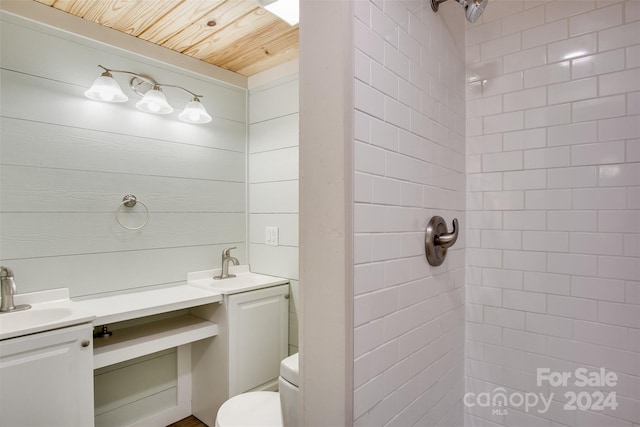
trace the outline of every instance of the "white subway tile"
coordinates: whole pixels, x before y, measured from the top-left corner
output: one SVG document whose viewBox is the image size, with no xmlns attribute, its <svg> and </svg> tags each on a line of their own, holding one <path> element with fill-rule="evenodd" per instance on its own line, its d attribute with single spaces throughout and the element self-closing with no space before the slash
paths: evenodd
<svg viewBox="0 0 640 427">
<path fill-rule="evenodd" d="M 595 9 L 595 0 L 583 0 L 579 1 L 567 0 L 561 0 L 559 1 L 550 2 L 545 5 L 545 17 L 547 22 L 555 21 L 556 20 L 569 17 Z"/>
<path fill-rule="evenodd" d="M 569 60 L 564 62 L 556 63 L 535 68 L 529 68 L 524 70 L 524 87 L 527 88 L 552 84 L 570 80 L 570 64 Z"/>
<path fill-rule="evenodd" d="M 547 44 L 560 40 L 566 39 L 568 35 L 567 21 L 561 20 L 523 31 L 522 34 L 522 45 L 524 49 Z"/>
<path fill-rule="evenodd" d="M 487 134 L 499 132 L 503 132 L 523 129 L 524 125 L 524 115 L 522 111 L 506 113 L 483 117 L 484 132 Z"/>
<path fill-rule="evenodd" d="M 564 124 L 571 122 L 571 104 L 561 104 L 559 105 L 549 106 L 540 108 L 530 109 L 525 111 L 525 127 L 528 128 L 545 127 Z"/>
<path fill-rule="evenodd" d="M 483 97 L 489 97 L 515 91 L 521 90 L 523 87 L 523 73 L 519 71 L 513 73 L 502 75 L 497 77 L 487 78 L 483 81 Z"/>
<path fill-rule="evenodd" d="M 384 120 L 399 127 L 400 128 L 409 131 L 411 130 L 411 111 L 409 107 L 389 97 L 384 97 Z"/>
<path fill-rule="evenodd" d="M 635 22 L 624 25 L 617 26 L 613 28 L 598 32 L 599 48 L 600 51 L 612 50 L 617 48 L 630 46 L 638 44 L 638 37 L 640 34 L 640 22 Z"/>
<path fill-rule="evenodd" d="M 583 123 L 579 123 L 560 126 L 556 126 L 547 128 L 549 146 L 558 146 L 578 144 L 593 142 L 597 141 L 597 122 L 585 122 Z"/>
<path fill-rule="evenodd" d="M 633 304 L 640 305 L 640 281 L 636 282 L 628 281 L 626 284 L 625 302 Z"/>
<path fill-rule="evenodd" d="M 546 271 L 546 253 L 541 252 L 517 251 L 505 250 L 503 253 L 503 267 L 507 269 L 521 270 L 524 271 Z"/>
<path fill-rule="evenodd" d="M 564 338 L 571 338 L 572 334 L 573 324 L 572 320 L 565 318 L 528 312 L 526 315 L 526 331 Z"/>
<path fill-rule="evenodd" d="M 556 147 L 554 148 L 548 148 L 528 150 L 524 150 L 524 169 L 530 169 L 547 168 L 569 166 L 570 164 L 570 151 L 569 147 Z"/>
<path fill-rule="evenodd" d="M 631 256 L 636 257 L 640 257 L 640 234 L 626 234 L 624 237 L 624 255 L 629 257 Z"/>
<path fill-rule="evenodd" d="M 354 74 L 355 78 L 360 80 L 366 84 L 370 84 L 371 74 L 371 61 L 370 57 L 358 49 L 355 49 L 354 58 Z"/>
<path fill-rule="evenodd" d="M 477 212 L 467 212 L 467 229 L 502 229 L 502 212 L 498 211 L 481 211 Z"/>
<path fill-rule="evenodd" d="M 467 189 L 470 191 L 494 191 L 502 189 L 502 173 L 480 173 L 478 174 L 472 174 L 467 176 Z"/>
<path fill-rule="evenodd" d="M 546 182 L 547 180 L 545 170 L 540 169 L 538 170 L 531 170 L 511 172 L 504 172 L 503 177 L 503 189 L 510 190 L 543 189 L 547 187 Z"/>
<path fill-rule="evenodd" d="M 398 28 L 396 24 L 377 7 L 372 7 L 370 12 L 371 24 L 371 29 L 377 34 L 385 40 L 385 42 L 396 48 L 398 47 Z"/>
<path fill-rule="evenodd" d="M 597 271 L 597 257 L 592 255 L 571 254 L 555 253 L 549 253 L 547 261 L 548 267 L 548 272 L 564 274 L 570 274 L 582 276 L 595 276 Z"/>
<path fill-rule="evenodd" d="M 598 231 L 605 232 L 637 233 L 640 233 L 640 222 L 638 219 L 640 215 L 637 210 L 621 210 L 619 211 L 600 211 L 598 215 Z"/>
<path fill-rule="evenodd" d="M 601 141 L 606 141 L 626 139 L 631 139 L 640 137 L 640 122 L 637 117 L 630 116 L 632 117 L 627 117 L 608 119 L 598 121 L 598 139 Z"/>
<path fill-rule="evenodd" d="M 598 87 L 597 82 L 597 78 L 594 77 L 585 79 L 575 80 L 568 82 L 547 86 L 549 104 L 555 104 L 580 100 L 589 98 L 593 98 L 597 96 Z M 579 121 L 574 118 L 574 121 Z"/>
<path fill-rule="evenodd" d="M 640 187 L 629 187 L 627 188 L 628 192 L 628 208 L 631 209 L 640 210 Z"/>
<path fill-rule="evenodd" d="M 386 164 L 385 173 L 387 176 L 409 181 L 412 179 L 412 166 L 415 160 L 409 157 L 390 152 L 385 153 Z"/>
<path fill-rule="evenodd" d="M 466 31 L 466 35 L 467 47 L 479 44 L 483 42 L 500 38 L 502 34 L 501 25 L 501 21 L 497 20 L 492 22 L 475 25 L 468 27 Z"/>
<path fill-rule="evenodd" d="M 360 264 L 367 263 L 371 262 L 371 235 L 354 235 L 354 264 Z"/>
<path fill-rule="evenodd" d="M 623 49 L 607 52 L 580 58 L 574 59 L 571 61 L 572 77 L 574 79 L 578 79 L 591 76 L 619 71 L 624 69 L 625 53 Z"/>
<path fill-rule="evenodd" d="M 501 20 L 502 24 L 502 33 L 506 35 L 525 30 L 530 28 L 537 27 L 544 24 L 545 20 L 545 13 L 543 5 L 505 18 Z"/>
<path fill-rule="evenodd" d="M 626 113 L 630 116 L 636 116 L 636 117 L 640 116 L 640 92 L 636 92 L 632 93 L 627 93 L 627 109 Z"/>
<path fill-rule="evenodd" d="M 570 38 L 547 46 L 548 56 L 548 61 L 551 63 L 575 58 L 596 53 L 597 51 L 597 33 L 592 33 L 581 36 Z M 575 4 L 580 2 L 571 2 Z"/>
<path fill-rule="evenodd" d="M 509 54 L 503 57 L 503 69 L 505 73 L 511 73 L 511 72 L 524 70 L 545 65 L 547 61 L 546 50 L 545 46 L 540 46 L 535 48 Z"/>
<path fill-rule="evenodd" d="M 359 20 L 354 20 L 354 44 L 355 46 L 377 62 L 382 63 L 384 59 L 384 40 L 380 37 Z"/>
<path fill-rule="evenodd" d="M 372 182 L 372 175 L 364 174 L 356 172 L 354 175 L 354 202 L 366 202 L 370 203 L 372 200 L 373 189 Z"/>
<path fill-rule="evenodd" d="M 482 230 L 482 247 L 492 249 L 521 249 L 522 243 L 521 232 L 519 231 L 484 230 Z"/>
<path fill-rule="evenodd" d="M 504 219 L 504 226 L 505 230 L 545 230 L 547 227 L 547 211 L 532 211 L 528 210 L 526 211 L 508 211 L 503 213 Z"/>
<path fill-rule="evenodd" d="M 598 305 L 596 301 L 585 299 L 572 297 L 553 295 L 547 295 L 547 309 L 549 314 L 559 315 L 558 316 L 584 320 L 597 320 L 598 314 Z"/>
<path fill-rule="evenodd" d="M 501 56 L 521 50 L 521 33 L 514 33 L 514 34 L 494 40 L 484 42 L 480 44 L 481 60 L 484 60 Z"/>
<path fill-rule="evenodd" d="M 356 142 L 354 150 L 354 169 L 357 171 L 383 175 L 385 171 L 385 154 L 384 150 L 372 146 L 364 143 Z"/>
<path fill-rule="evenodd" d="M 640 280 L 640 263 L 636 257 L 618 257 L 600 256 L 598 259 L 598 277 L 604 277 L 637 281 Z M 638 321 L 640 324 L 640 319 Z"/>
<path fill-rule="evenodd" d="M 577 341 L 625 349 L 627 344 L 627 329 L 623 327 L 614 326 L 593 322 L 580 321 L 576 320 L 573 325 L 573 339 Z"/>
<path fill-rule="evenodd" d="M 483 287 L 485 286 L 480 286 L 466 285 L 466 299 L 468 303 L 500 307 L 502 304 L 502 289 Z"/>
<path fill-rule="evenodd" d="M 503 139 L 503 150 L 506 151 L 539 148 L 546 146 L 546 133 L 545 129 L 531 129 L 529 130 L 509 132 L 501 134 Z"/>
<path fill-rule="evenodd" d="M 591 165 L 611 163 L 624 163 L 625 155 L 625 143 L 621 140 L 616 142 L 611 142 L 590 144 L 578 145 L 572 147 L 572 164 L 577 165 Z"/>
<path fill-rule="evenodd" d="M 371 71 L 371 86 L 383 93 L 393 98 L 398 99 L 398 76 L 380 64 L 374 61 L 371 61 L 370 69 Z"/>
<path fill-rule="evenodd" d="M 571 295 L 578 297 L 601 300 L 619 302 L 625 302 L 625 282 L 620 280 L 616 280 L 593 277 L 580 277 L 574 276 L 571 280 Z"/>
<path fill-rule="evenodd" d="M 584 211 L 573 210 L 569 211 L 551 211 L 547 212 L 548 229 L 551 230 L 576 231 L 597 231 L 598 227 L 597 220 L 598 215 L 596 211 Z"/>
<path fill-rule="evenodd" d="M 571 276 L 539 272 L 525 272 L 524 279 L 524 290 L 528 291 L 545 293 L 550 294 L 569 295 L 571 290 L 570 283 Z"/>
<path fill-rule="evenodd" d="M 619 72 L 602 75 L 598 77 L 599 83 L 599 92 L 601 96 L 611 95 L 615 94 L 631 92 L 640 90 L 640 68 L 636 68 Z"/>
<path fill-rule="evenodd" d="M 508 328 L 524 330 L 525 328 L 525 313 L 521 311 L 492 307 L 484 307 L 484 323 L 490 325 Z"/>
<path fill-rule="evenodd" d="M 378 263 L 376 264 L 365 264 L 354 267 L 354 294 L 359 295 L 381 289 L 384 287 L 384 263 Z"/>
<path fill-rule="evenodd" d="M 529 108 L 538 107 L 546 105 L 546 89 L 542 87 L 504 94 L 504 108 L 505 112 L 517 110 L 523 110 Z"/>
<path fill-rule="evenodd" d="M 521 191 L 501 191 L 499 192 L 488 192 L 484 193 L 483 208 L 489 210 L 518 210 L 524 208 L 524 193 Z"/>
<path fill-rule="evenodd" d="M 481 117 L 487 115 L 502 113 L 502 96 L 496 95 L 498 96 L 485 97 L 474 100 L 467 101 L 466 106 L 466 112 L 467 118 Z"/>
<path fill-rule="evenodd" d="M 573 122 L 580 122 L 607 118 L 624 116 L 626 112 L 626 101 L 624 95 L 616 95 L 618 96 L 602 97 L 576 102 L 573 103 Z"/>
<path fill-rule="evenodd" d="M 524 2 L 515 1 L 517 2 L 505 1 L 507 2 L 495 2 L 492 6 L 491 12 L 481 17 L 485 22 L 509 16 L 513 16 L 524 9 Z"/>
<path fill-rule="evenodd" d="M 372 144 L 389 150 L 396 151 L 398 150 L 398 128 L 381 120 L 371 118 L 370 122 L 371 134 L 370 140 Z"/>
<path fill-rule="evenodd" d="M 573 208 L 581 210 L 594 209 L 622 209 L 626 208 L 626 188 L 610 188 L 580 189 L 573 189 Z"/>
<path fill-rule="evenodd" d="M 468 248 L 467 251 L 466 256 L 468 264 L 472 266 L 483 267 L 501 267 L 502 263 L 502 251 L 498 250 L 486 249 Z"/>
<path fill-rule="evenodd" d="M 478 341 L 491 344 L 502 344 L 501 328 L 494 326 L 482 324 L 467 322 L 466 325 L 466 339 L 473 341 Z"/>
<path fill-rule="evenodd" d="M 538 210 L 553 209 L 571 209 L 571 190 L 528 190 L 525 195 L 526 199 L 526 209 L 531 210 L 540 209 Z"/>
<path fill-rule="evenodd" d="M 543 294 L 524 291 L 512 290 L 505 289 L 503 292 L 503 307 L 511 309 L 535 312 L 544 313 L 546 312 L 546 296 Z"/>
<path fill-rule="evenodd" d="M 545 335 L 509 329 L 503 329 L 503 345 L 513 348 L 534 353 L 544 353 L 546 346 L 546 339 Z"/>
<path fill-rule="evenodd" d="M 385 229 L 385 209 L 383 206 L 379 206 L 359 204 L 355 204 L 354 211 L 354 231 L 358 233 L 370 232 L 374 232 Z"/>
<path fill-rule="evenodd" d="M 484 268 L 482 272 L 482 281 L 484 286 L 495 288 L 517 289 L 521 290 L 523 286 L 523 272 L 514 270 L 496 269 Z"/>
<path fill-rule="evenodd" d="M 632 304 L 624 304 L 603 302 L 599 302 L 598 305 L 599 313 L 598 320 L 601 322 L 610 324 L 630 327 L 635 328 L 640 328 L 640 306 Z"/>
<path fill-rule="evenodd" d="M 622 4 L 618 4 L 613 6 L 595 10 L 595 11 L 586 13 L 570 18 L 569 23 L 570 35 L 573 36 L 581 34 L 593 32 L 602 29 L 622 24 Z"/>
<path fill-rule="evenodd" d="M 391 45 L 387 43 L 384 43 L 384 65 L 388 67 L 392 71 L 398 75 L 406 80 L 411 81 L 411 61 L 405 56 Z"/>
<path fill-rule="evenodd" d="M 373 177 L 373 193 L 372 202 L 378 204 L 397 205 L 401 205 L 401 181 L 383 177 Z"/>
<path fill-rule="evenodd" d="M 567 232 L 551 231 L 523 231 L 523 250 L 538 251 L 568 252 L 569 244 L 569 237 Z"/>
<path fill-rule="evenodd" d="M 625 11 L 624 9 L 625 17 L 625 22 L 630 22 L 640 20 L 640 4 L 635 0 L 627 0 L 625 4 Z"/>
<path fill-rule="evenodd" d="M 492 172 L 514 170 L 522 169 L 523 156 L 521 151 L 512 151 L 508 152 L 491 154 L 484 154 L 482 162 L 483 166 L 483 172 Z"/>
<path fill-rule="evenodd" d="M 355 82 L 355 93 L 354 98 L 355 108 L 366 113 L 379 118 L 384 119 L 384 94 L 357 80 Z"/>
<path fill-rule="evenodd" d="M 549 188 L 569 188 L 592 187 L 597 187 L 597 166 L 591 166 L 589 167 L 576 167 L 551 169 L 547 170 Z"/>
<path fill-rule="evenodd" d="M 502 150 L 502 134 L 497 133 L 494 134 L 470 137 L 467 138 L 467 155 L 501 152 Z"/>
<path fill-rule="evenodd" d="M 635 68 L 640 66 L 640 44 L 630 47 L 626 48 L 626 66 L 628 69 Z"/>
<path fill-rule="evenodd" d="M 365 113 L 358 111 L 354 111 L 354 138 L 359 141 L 365 142 L 369 142 L 371 134 L 370 129 L 370 124 L 371 116 Z"/>
<path fill-rule="evenodd" d="M 570 238 L 570 252 L 577 253 L 604 255 L 623 255 L 623 239 L 622 234 L 606 233 L 571 233 Z"/>
</svg>

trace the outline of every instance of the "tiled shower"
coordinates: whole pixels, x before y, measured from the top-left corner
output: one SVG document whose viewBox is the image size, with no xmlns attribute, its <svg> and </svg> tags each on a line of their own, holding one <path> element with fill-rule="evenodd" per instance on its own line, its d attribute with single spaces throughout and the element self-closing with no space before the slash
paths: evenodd
<svg viewBox="0 0 640 427">
<path fill-rule="evenodd" d="M 356 2 L 354 23 L 355 45 L 355 300 L 354 425 L 581 426 L 638 426 L 640 417 L 640 1 L 555 0 L 551 1 L 491 0 L 478 23 L 466 24 L 461 6 L 452 1 L 442 4 L 436 16 L 427 2 L 391 1 Z M 429 267 L 424 260 L 422 239 L 427 219 L 434 214 L 462 220 L 464 234 L 442 267 Z M 539 398 L 537 406 L 520 403 L 519 397 L 534 399 Z M 549 375 L 564 376 L 565 383 L 549 381 Z M 512 400 L 503 407 L 497 394 Z M 585 376 L 593 378 L 588 385 L 579 380 Z M 609 374 L 609 383 L 597 382 Z"/>
</svg>

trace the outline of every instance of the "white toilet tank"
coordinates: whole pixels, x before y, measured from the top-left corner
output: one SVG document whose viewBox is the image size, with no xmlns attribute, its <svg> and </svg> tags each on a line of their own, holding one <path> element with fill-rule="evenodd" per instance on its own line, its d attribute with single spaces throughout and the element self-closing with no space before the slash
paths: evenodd
<svg viewBox="0 0 640 427">
<path fill-rule="evenodd" d="M 281 363 L 280 367 L 279 388 L 280 402 L 282 413 L 283 427 L 297 427 L 301 424 L 298 422 L 299 376 L 299 360 L 298 353 L 284 359 Z"/>
</svg>

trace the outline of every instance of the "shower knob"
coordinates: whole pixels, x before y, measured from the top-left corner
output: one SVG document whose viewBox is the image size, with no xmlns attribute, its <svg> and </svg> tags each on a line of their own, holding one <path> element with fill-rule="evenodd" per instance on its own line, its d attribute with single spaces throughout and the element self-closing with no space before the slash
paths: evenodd
<svg viewBox="0 0 640 427">
<path fill-rule="evenodd" d="M 455 243 L 458 237 L 459 227 L 457 218 L 453 218 L 453 231 L 449 234 L 446 223 L 442 217 L 438 216 L 434 216 L 428 222 L 425 235 L 425 247 L 426 257 L 430 265 L 435 266 L 441 265 L 446 257 L 447 249 Z"/>
</svg>

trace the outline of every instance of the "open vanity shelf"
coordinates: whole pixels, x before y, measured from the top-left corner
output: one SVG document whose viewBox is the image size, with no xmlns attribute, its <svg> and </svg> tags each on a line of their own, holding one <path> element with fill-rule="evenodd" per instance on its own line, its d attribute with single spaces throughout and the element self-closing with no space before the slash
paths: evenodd
<svg viewBox="0 0 640 427">
<path fill-rule="evenodd" d="M 118 329 L 112 336 L 94 339 L 94 370 L 99 368 L 182 345 L 217 335 L 218 329 L 216 324 L 189 314 L 155 321 L 150 323 Z"/>
</svg>

